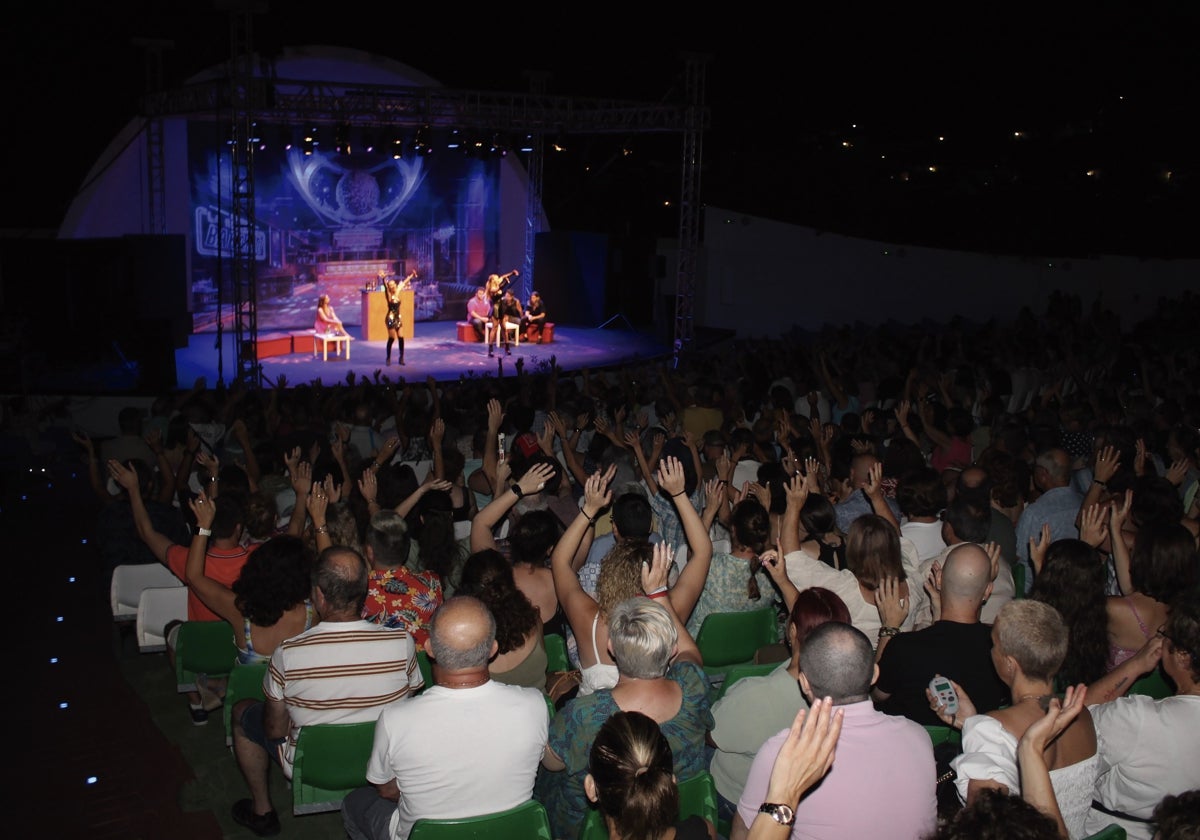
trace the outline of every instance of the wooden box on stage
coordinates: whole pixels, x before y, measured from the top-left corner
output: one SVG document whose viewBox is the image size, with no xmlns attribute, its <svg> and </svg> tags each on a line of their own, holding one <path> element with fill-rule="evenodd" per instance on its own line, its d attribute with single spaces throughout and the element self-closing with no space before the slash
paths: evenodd
<svg viewBox="0 0 1200 840">
<path fill-rule="evenodd" d="M 456 336 L 458 341 L 470 343 L 478 343 L 480 340 L 470 322 L 458 322 L 456 326 Z"/>
<path fill-rule="evenodd" d="M 256 344 L 256 357 L 260 359 L 265 358 L 291 354 L 293 350 L 292 336 L 288 333 L 273 333 L 259 334 Z"/>
<path fill-rule="evenodd" d="M 387 308 L 386 295 L 383 290 L 373 291 L 362 290 L 361 294 L 362 298 L 361 313 L 361 335 L 364 340 L 375 341 L 385 341 L 387 337 L 386 318 Z M 410 290 L 401 290 L 400 295 L 401 330 L 400 335 L 406 339 L 412 339 L 414 335 L 414 292 Z"/>
<path fill-rule="evenodd" d="M 314 335 L 312 329 L 304 331 L 300 331 L 291 333 L 292 352 L 297 353 L 312 353 L 314 350 Z"/>
</svg>

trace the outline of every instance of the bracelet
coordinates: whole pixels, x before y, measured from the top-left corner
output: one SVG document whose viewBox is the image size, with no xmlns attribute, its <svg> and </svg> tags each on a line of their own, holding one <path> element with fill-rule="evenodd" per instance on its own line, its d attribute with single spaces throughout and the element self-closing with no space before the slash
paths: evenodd
<svg viewBox="0 0 1200 840">
<path fill-rule="evenodd" d="M 1106 481 L 1101 480 L 1097 479 L 1093 479 L 1092 483 L 1103 487 L 1107 487 Z"/>
<path fill-rule="evenodd" d="M 329 533 L 327 525 L 322 525 L 314 528 L 314 534 L 327 534 Z"/>
<path fill-rule="evenodd" d="M 900 628 L 894 627 L 881 626 L 878 632 L 878 637 L 881 639 L 885 637 L 892 637 L 897 635 L 901 632 Z"/>
<path fill-rule="evenodd" d="M 647 597 L 651 599 L 659 599 L 668 597 L 669 593 L 665 588 L 663 589 L 657 590 L 653 593 L 648 594 Z"/>
<path fill-rule="evenodd" d="M 519 500 L 525 495 L 523 490 L 520 487 L 518 483 L 513 483 L 508 489 L 515 494 Z"/>
<path fill-rule="evenodd" d="M 581 507 L 580 512 L 587 520 L 590 525 L 594 525 L 597 518 L 599 514 L 599 512 L 595 515 L 589 517 Z"/>
<path fill-rule="evenodd" d="M 685 490 L 681 490 L 681 491 L 675 494 L 671 494 L 672 499 L 673 498 L 681 496 L 685 496 L 687 495 L 687 491 Z"/>
<path fill-rule="evenodd" d="M 197 527 L 196 533 L 198 536 L 209 537 L 212 535 L 212 531 L 210 529 L 202 527 Z"/>
</svg>

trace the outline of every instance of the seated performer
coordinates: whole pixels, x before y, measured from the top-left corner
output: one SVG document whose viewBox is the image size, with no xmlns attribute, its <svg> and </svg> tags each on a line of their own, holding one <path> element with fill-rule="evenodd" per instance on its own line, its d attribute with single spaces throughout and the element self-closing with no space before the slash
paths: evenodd
<svg viewBox="0 0 1200 840">
<path fill-rule="evenodd" d="M 510 287 L 505 290 L 498 307 L 498 311 L 493 314 L 499 321 L 499 336 L 496 343 L 498 347 L 502 338 L 506 354 L 512 354 L 509 345 L 509 333 L 507 326 L 516 324 L 519 330 L 523 316 L 523 308 Z"/>
<path fill-rule="evenodd" d="M 542 344 L 543 334 L 543 328 L 546 321 L 546 315 L 542 298 L 538 292 L 532 291 L 525 311 L 526 333 L 527 340 Z"/>
<path fill-rule="evenodd" d="M 478 341 L 483 342 L 485 338 L 485 325 L 491 318 L 492 308 L 487 296 L 487 286 L 480 286 L 475 294 L 467 303 L 467 319 L 476 334 Z"/>
<path fill-rule="evenodd" d="M 324 294 L 319 297 L 316 317 L 313 330 L 319 334 L 345 335 L 346 331 L 342 323 L 332 308 L 329 296 Z"/>
</svg>

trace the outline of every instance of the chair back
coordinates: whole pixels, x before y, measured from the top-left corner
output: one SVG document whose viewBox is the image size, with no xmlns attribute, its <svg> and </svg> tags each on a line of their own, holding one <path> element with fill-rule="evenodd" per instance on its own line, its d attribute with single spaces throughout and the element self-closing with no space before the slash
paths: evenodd
<svg viewBox="0 0 1200 840">
<path fill-rule="evenodd" d="M 422 691 L 436 684 L 434 680 L 431 663 L 430 659 L 422 646 L 417 646 L 416 651 L 416 657 L 419 670 L 423 679 L 424 685 Z"/>
<path fill-rule="evenodd" d="M 555 633 L 550 633 L 544 635 L 544 642 L 547 658 L 547 671 L 564 671 L 571 670 L 565 639 L 562 635 Z"/>
<path fill-rule="evenodd" d="M 144 590 L 150 588 L 183 588 L 184 584 L 168 569 L 160 563 L 124 564 L 116 566 L 113 571 L 110 587 L 110 605 L 114 621 L 132 621 L 136 620 L 141 595 Z"/>
<path fill-rule="evenodd" d="M 232 746 L 232 709 L 239 701 L 248 699 L 265 700 L 263 684 L 270 663 L 242 664 L 237 661 L 231 671 L 228 679 L 222 712 L 226 735 L 226 746 Z"/>
<path fill-rule="evenodd" d="M 232 625 L 224 621 L 185 621 L 179 627 L 175 648 L 175 662 L 178 692 L 196 691 L 196 674 L 222 677 L 230 674 L 237 660 L 238 653 L 234 640 Z"/>
<path fill-rule="evenodd" d="M 768 606 L 750 611 L 715 613 L 708 615 L 704 620 L 696 637 L 696 642 L 701 654 L 705 667 L 717 667 L 752 662 L 756 651 L 761 647 L 778 641 L 778 628 L 775 607 Z"/>
<path fill-rule="evenodd" d="M 367 785 L 366 770 L 373 746 L 375 720 L 360 723 L 307 725 L 301 728 L 294 753 L 292 782 L 293 800 L 293 813 L 297 815 L 338 810 L 344 797 L 353 790 Z"/>
<path fill-rule="evenodd" d="M 740 663 L 732 666 L 725 675 L 724 679 L 714 698 L 713 702 L 723 698 L 732 685 L 742 678 L 754 676 L 764 676 L 771 673 L 781 665 L 780 661 L 762 664 L 748 663 Z"/>
<path fill-rule="evenodd" d="M 1026 567 L 1019 563 L 1013 563 L 1011 567 L 1015 590 L 1014 599 L 1023 599 L 1025 596 Z"/>
<path fill-rule="evenodd" d="M 1084 840 L 1126 840 L 1127 833 L 1125 828 L 1117 824 L 1110 824 L 1110 825 L 1093 834 L 1082 839 Z"/>
<path fill-rule="evenodd" d="M 541 802 L 531 800 L 514 808 L 500 812 L 470 817 L 442 819 L 420 819 L 415 822 L 409 836 L 409 840 L 553 840 L 547 813 Z"/>
<path fill-rule="evenodd" d="M 166 650 L 165 626 L 172 621 L 186 621 L 188 590 L 185 586 L 172 586 L 170 587 L 153 587 L 142 590 L 138 603 L 136 622 L 136 634 L 139 651 L 144 653 L 159 652 Z"/>
<path fill-rule="evenodd" d="M 1128 691 L 1129 695 L 1145 695 L 1157 700 L 1173 696 L 1175 692 L 1162 673 L 1161 666 L 1156 666 L 1152 671 L 1142 676 L 1131 685 Z"/>
<path fill-rule="evenodd" d="M 953 727 L 938 725 L 925 725 L 925 728 L 930 737 L 932 746 L 936 747 L 946 743 L 957 745 L 961 743 L 961 732 Z"/>
</svg>

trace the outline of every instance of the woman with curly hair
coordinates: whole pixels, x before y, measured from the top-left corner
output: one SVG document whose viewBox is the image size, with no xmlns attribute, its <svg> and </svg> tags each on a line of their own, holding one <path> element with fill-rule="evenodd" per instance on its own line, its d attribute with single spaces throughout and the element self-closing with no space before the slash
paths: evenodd
<svg viewBox="0 0 1200 840">
<path fill-rule="evenodd" d="M 237 579 L 230 588 L 205 574 L 207 540 L 198 536 L 191 543 L 185 569 L 188 585 L 206 606 L 234 627 L 239 662 L 243 664 L 266 663 L 279 643 L 308 629 L 316 622 L 316 614 L 309 599 L 312 585 L 310 574 L 311 558 L 299 537 L 276 536 L 263 543 L 250 554 Z M 218 502 L 202 495 L 188 502 L 196 518 L 199 533 L 210 529 Z"/>
<path fill-rule="evenodd" d="M 1107 623 L 1106 569 L 1099 555 L 1088 543 L 1077 539 L 1061 539 L 1039 549 L 1035 546 L 1030 554 L 1037 574 L 1029 598 L 1048 604 L 1060 612 L 1068 628 L 1067 652 L 1059 673 L 1059 684 L 1063 686 L 1081 683 L 1092 684 L 1106 673 L 1109 649 Z"/>
<path fill-rule="evenodd" d="M 469 555 L 463 570 L 458 594 L 475 596 L 487 606 L 495 618 L 498 652 L 488 666 L 492 679 L 506 684 L 537 688 L 544 693 L 546 686 L 547 659 L 540 615 L 534 606 L 515 584 L 512 567 L 498 550 L 486 549 Z"/>
</svg>

